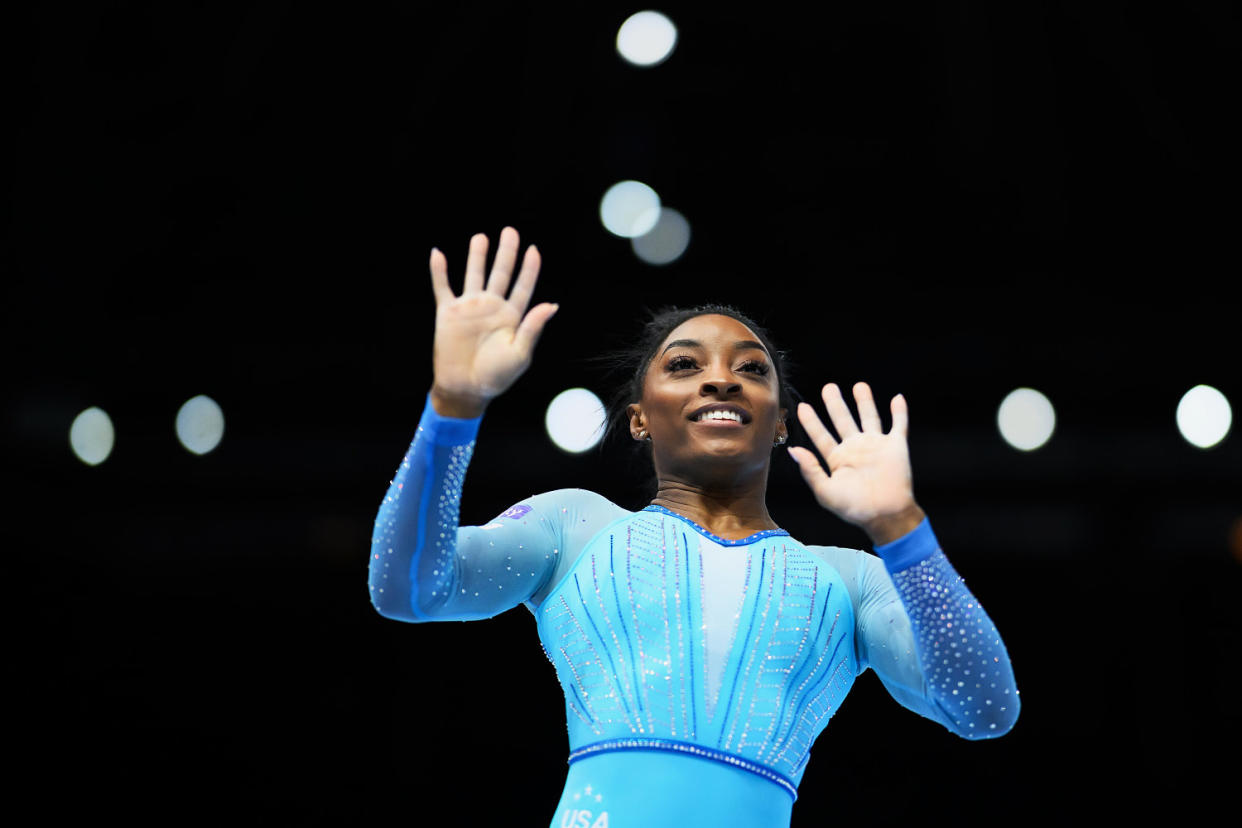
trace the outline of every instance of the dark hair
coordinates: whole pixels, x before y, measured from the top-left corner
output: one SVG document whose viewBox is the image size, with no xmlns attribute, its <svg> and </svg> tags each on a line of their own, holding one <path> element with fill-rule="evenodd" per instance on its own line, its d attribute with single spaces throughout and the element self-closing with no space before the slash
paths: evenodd
<svg viewBox="0 0 1242 828">
<path fill-rule="evenodd" d="M 729 316 L 745 325 L 752 331 L 767 350 L 773 362 L 778 389 L 779 405 L 787 410 L 786 423 L 791 432 L 797 421 L 795 404 L 803 399 L 788 381 L 793 365 L 788 353 L 777 348 L 766 329 L 742 312 L 728 305 L 704 304 L 689 308 L 667 306 L 655 311 L 648 310 L 649 317 L 638 336 L 624 345 L 604 355 L 597 360 L 607 364 L 614 383 L 614 392 L 606 404 L 606 429 L 600 448 L 619 435 L 630 442 L 635 450 L 650 455 L 650 442 L 630 440 L 627 406 L 641 400 L 647 369 L 660 345 L 672 331 L 686 321 L 699 316 L 713 314 Z"/>
</svg>

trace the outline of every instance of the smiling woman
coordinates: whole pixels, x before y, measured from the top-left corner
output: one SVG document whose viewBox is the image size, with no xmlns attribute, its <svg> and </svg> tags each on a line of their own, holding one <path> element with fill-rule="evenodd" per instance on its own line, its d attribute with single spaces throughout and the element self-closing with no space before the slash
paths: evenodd
<svg viewBox="0 0 1242 828">
<path fill-rule="evenodd" d="M 837 438 L 806 403 L 796 404 L 796 416 L 829 468 L 805 447 L 788 449 L 822 507 L 867 532 L 876 552 L 803 544 L 773 522 L 765 503 L 771 452 L 787 441 L 792 400 L 784 384 L 783 359 L 763 330 L 734 309 L 712 306 L 663 312 L 652 319 L 635 350 L 632 379 L 614 403 L 614 426 L 650 450 L 658 485 L 650 504 L 634 513 L 593 492 L 566 488 L 526 498 L 482 527 L 458 526 L 460 494 L 483 412 L 529 365 L 536 340 L 557 307 L 544 303 L 527 310 L 539 269 L 539 252 L 529 247 L 511 294 L 508 288 L 519 250 L 517 231 L 505 228 L 485 287 L 486 236 L 472 238 L 461 296 L 449 289 L 446 258 L 433 250 L 430 271 L 437 304 L 433 380 L 417 433 L 377 513 L 370 563 L 370 598 L 381 615 L 409 622 L 482 619 L 523 604 L 535 616 L 539 637 L 564 689 L 571 764 L 552 825 L 619 826 L 733 825 L 786 828 L 813 745 L 860 673 L 871 667 L 896 702 L 970 740 L 1001 736 L 1015 724 L 1020 704 L 1006 649 L 994 625 L 950 565 L 912 493 L 905 399 L 891 400 L 892 428 L 885 434 L 868 385 L 856 384 L 857 422 L 834 383 L 822 392 Z"/>
<path fill-rule="evenodd" d="M 650 443 L 658 490 L 652 502 L 678 512 L 705 526 L 711 526 L 715 517 L 702 505 L 703 498 L 722 498 L 761 510 L 752 515 L 740 515 L 735 507 L 719 513 L 725 522 L 744 521 L 759 529 L 778 528 L 765 511 L 764 496 L 772 447 L 784 444 L 788 436 L 786 418 L 790 407 L 772 356 L 775 349 L 759 340 L 754 323 L 732 309 L 711 306 L 685 311 L 672 311 L 656 317 L 668 330 L 625 392 L 629 400 L 623 411 L 632 438 Z M 722 535 L 743 530 L 744 526 L 717 527 Z"/>
</svg>

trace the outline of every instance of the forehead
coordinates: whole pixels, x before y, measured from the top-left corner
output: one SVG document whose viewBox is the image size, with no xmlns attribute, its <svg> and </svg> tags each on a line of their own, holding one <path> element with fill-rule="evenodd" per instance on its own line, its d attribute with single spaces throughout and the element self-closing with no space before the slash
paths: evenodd
<svg viewBox="0 0 1242 828">
<path fill-rule="evenodd" d="M 716 345 L 744 340 L 759 341 L 759 337 L 746 325 L 730 316 L 719 314 L 705 314 L 687 320 L 675 328 L 667 335 L 657 351 L 657 357 L 671 341 L 682 339 L 692 339 L 702 342 L 705 346 Z"/>
</svg>

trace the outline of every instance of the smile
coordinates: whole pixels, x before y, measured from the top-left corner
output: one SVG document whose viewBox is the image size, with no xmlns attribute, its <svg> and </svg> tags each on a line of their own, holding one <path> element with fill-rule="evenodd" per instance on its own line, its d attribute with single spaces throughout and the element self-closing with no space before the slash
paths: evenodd
<svg viewBox="0 0 1242 828">
<path fill-rule="evenodd" d="M 701 423 L 707 423 L 715 425 L 733 425 L 740 426 L 744 424 L 742 416 L 736 412 L 724 410 L 714 410 L 702 413 L 696 417 L 692 418 L 692 422 Z"/>
</svg>

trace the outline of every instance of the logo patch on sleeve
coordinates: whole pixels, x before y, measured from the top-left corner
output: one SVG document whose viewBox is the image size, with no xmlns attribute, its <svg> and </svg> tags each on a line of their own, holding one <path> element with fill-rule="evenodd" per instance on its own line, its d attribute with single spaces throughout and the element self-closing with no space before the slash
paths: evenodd
<svg viewBox="0 0 1242 828">
<path fill-rule="evenodd" d="M 504 512 L 498 517 L 503 518 L 518 519 L 531 511 L 531 507 L 524 504 L 517 504 Z"/>
</svg>

